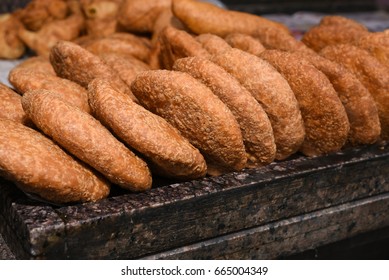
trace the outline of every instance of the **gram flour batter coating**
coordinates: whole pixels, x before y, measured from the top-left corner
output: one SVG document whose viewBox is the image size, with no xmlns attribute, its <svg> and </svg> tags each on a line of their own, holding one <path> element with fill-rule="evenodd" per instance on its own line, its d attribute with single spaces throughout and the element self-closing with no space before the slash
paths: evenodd
<svg viewBox="0 0 389 280">
<path fill-rule="evenodd" d="M 196 37 L 196 41 L 198 41 L 203 47 L 205 49 L 211 54 L 214 55 L 227 50 L 231 49 L 230 45 L 222 38 L 216 35 L 207 33 L 205 34 L 201 34 Z"/>
<path fill-rule="evenodd" d="M 238 123 L 229 109 L 218 97 L 214 95 L 210 89 L 188 74 L 174 71 L 162 70 L 153 70 L 140 73 L 134 81 L 131 88 L 135 95 L 139 100 L 141 104 L 154 113 L 161 116 L 180 131 L 182 135 L 188 139 L 192 144 L 201 151 L 207 161 L 208 169 L 208 173 L 212 175 L 218 175 L 224 172 L 237 171 L 245 167 L 247 159 L 241 132 Z"/>
<path fill-rule="evenodd" d="M 207 169 L 205 161 L 203 157 L 197 149 L 172 126 L 164 119 L 152 113 L 134 102 L 126 95 L 116 91 L 106 81 L 96 79 L 88 86 L 90 103 L 93 110 L 94 114 L 105 126 L 110 128 L 122 141 L 139 152 L 147 158 L 156 173 L 168 177 L 185 180 L 195 179 L 205 176 Z"/>
<path fill-rule="evenodd" d="M 338 96 L 329 80 L 325 75 L 306 60 L 292 53 L 274 50 L 268 50 L 263 52 L 260 56 L 271 64 L 285 77 L 297 98 L 303 119 L 306 133 L 304 141 L 300 149 L 306 156 L 316 156 L 338 151 L 342 148 L 346 141 L 349 131 L 349 122 L 344 108 Z"/>
<path fill-rule="evenodd" d="M 222 67 L 229 73 L 233 75 L 254 97 L 262 106 L 269 118 L 272 125 L 277 150 L 276 159 L 284 159 L 297 151 L 300 147 L 304 140 L 305 135 L 303 122 L 298 104 L 293 92 L 288 83 L 274 67 L 263 59 L 238 49 L 231 48 L 231 50 L 214 56 L 210 59 L 215 63 Z"/>
<path fill-rule="evenodd" d="M 249 35 L 240 33 L 234 33 L 227 35 L 225 38 L 226 42 L 231 45 L 231 47 L 237 48 L 252 54 L 254 55 L 258 55 L 265 50 L 265 48 L 260 41 L 253 37 Z"/>
<path fill-rule="evenodd" d="M 22 107 L 21 100 L 21 96 L 19 95 L 7 86 L 1 83 L 0 84 L 0 119 L 6 119 L 14 121 L 23 124 L 29 124 L 28 119 Z"/>
<path fill-rule="evenodd" d="M 110 189 L 109 183 L 99 177 L 88 167 L 78 162 L 66 153 L 52 141 L 44 136 L 40 133 L 23 125 L 12 121 L 0 119 L 0 176 L 15 182 L 17 186 L 25 192 L 35 194 L 46 200 L 56 203 L 81 202 L 96 201 L 108 196 Z"/>
<path fill-rule="evenodd" d="M 275 159 L 276 148 L 274 140 L 273 132 L 269 118 L 261 106 L 249 92 L 231 75 L 219 66 L 206 59 L 198 57 L 190 57 L 177 60 L 172 68 L 177 71 L 186 72 L 203 83 L 211 89 L 213 93 L 219 97 L 229 108 L 237 120 L 241 130 L 248 160 L 246 166 L 252 168 L 262 166 L 270 163 Z"/>
<path fill-rule="evenodd" d="M 22 99 L 22 104 L 26 113 L 36 126 L 55 141 L 62 147 L 75 156 L 97 170 L 113 183 L 130 190 L 135 191 L 143 191 L 151 188 L 151 175 L 147 165 L 120 142 L 99 122 L 90 115 L 67 103 L 57 95 L 51 92 L 43 90 L 36 90 L 25 93 Z"/>
</svg>

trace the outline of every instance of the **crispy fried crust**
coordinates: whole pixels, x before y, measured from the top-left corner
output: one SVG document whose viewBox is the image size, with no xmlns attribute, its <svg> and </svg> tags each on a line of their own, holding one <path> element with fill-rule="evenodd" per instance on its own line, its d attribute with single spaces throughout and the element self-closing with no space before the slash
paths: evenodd
<svg viewBox="0 0 389 280">
<path fill-rule="evenodd" d="M 35 194 L 49 201 L 56 203 L 79 202 L 96 201 L 108 196 L 110 188 L 109 184 L 94 174 L 92 170 L 76 161 L 50 140 L 38 132 L 34 130 L 12 121 L 0 119 L 0 175 L 16 183 L 23 191 Z"/>
<path fill-rule="evenodd" d="M 271 124 L 267 115 L 261 106 L 249 92 L 231 75 L 222 68 L 206 59 L 198 57 L 190 57 L 177 60 L 174 65 L 173 70 L 184 72 L 189 74 L 203 83 L 211 89 L 228 107 L 234 115 L 241 129 L 248 160 L 247 167 L 253 168 L 271 163 L 275 159 L 276 148 Z"/>
<path fill-rule="evenodd" d="M 260 41 L 249 35 L 240 33 L 234 33 L 227 35 L 225 38 L 226 42 L 232 47 L 237 48 L 257 56 L 262 52 L 266 49 L 265 48 Z"/>
<path fill-rule="evenodd" d="M 101 60 L 100 58 L 74 43 L 64 41 L 60 41 L 51 49 L 50 60 L 53 67 L 58 76 L 73 81 L 86 88 L 91 81 L 96 78 L 103 78 L 109 80 L 114 87 L 119 91 L 128 95 L 136 101 L 136 99 L 132 94 L 130 89 L 114 70 Z"/>
<path fill-rule="evenodd" d="M 147 166 L 143 161 L 136 156 L 120 142 L 99 122 L 91 116 L 70 105 L 53 93 L 45 90 L 38 90 L 26 92 L 22 99 L 22 104 L 25 111 L 28 116 L 38 128 L 48 135 L 62 147 L 81 160 L 97 170 L 113 183 L 117 184 L 123 188 L 135 191 L 143 191 L 151 188 L 151 175 Z"/>
<path fill-rule="evenodd" d="M 80 45 L 92 53 L 96 55 L 111 53 L 127 55 L 131 55 L 145 62 L 147 62 L 149 58 L 150 49 L 149 42 L 138 36 L 128 33 L 114 33 L 109 36 L 105 37 L 95 38 L 91 38 L 80 43 Z"/>
<path fill-rule="evenodd" d="M 277 70 L 266 61 L 258 57 L 238 49 L 231 49 L 231 50 L 212 57 L 212 61 L 222 67 L 229 73 L 233 75 L 254 97 L 262 106 L 269 118 L 272 125 L 277 150 L 276 159 L 283 159 L 298 151 L 304 139 L 304 127 L 297 101 L 292 90 L 287 82 Z"/>
<path fill-rule="evenodd" d="M 197 34 L 209 33 L 224 37 L 231 33 L 237 33 L 252 34 L 262 30 L 267 27 L 272 27 L 280 32 L 289 33 L 287 27 L 278 22 L 272 21 L 262 17 L 251 14 L 240 12 L 223 9 L 213 4 L 201 1 L 187 0 L 172 0 L 172 9 L 174 14 L 188 29 Z"/>
<path fill-rule="evenodd" d="M 371 33 L 369 32 L 359 38 L 356 43 L 356 46 L 366 50 L 383 64 L 389 69 L 389 34 L 383 32 L 379 32 Z"/>
<path fill-rule="evenodd" d="M 15 59 L 21 57 L 25 52 L 25 46 L 22 42 L 18 36 L 18 29 L 21 24 L 15 16 L 11 14 L 2 14 L 0 17 L 0 58 L 11 59 Z"/>
<path fill-rule="evenodd" d="M 21 96 L 5 85 L 0 82 L 0 119 L 6 119 L 14 121 L 23 124 L 28 124 L 28 120 L 25 114 L 21 104 Z"/>
<path fill-rule="evenodd" d="M 20 68 L 16 67 L 10 71 L 9 76 L 9 81 L 18 92 L 22 95 L 26 92 L 32 90 L 43 89 L 51 91 L 56 93 L 62 96 L 62 98 L 72 105 L 77 107 L 81 110 L 87 113 L 90 113 L 90 109 L 88 101 L 87 91 L 79 85 L 69 80 L 60 78 L 56 76 L 52 76 L 40 71 L 34 71 L 34 69 L 25 67 Z"/>
<path fill-rule="evenodd" d="M 115 70 L 123 81 L 130 87 L 132 82 L 138 73 L 143 71 L 150 70 L 150 66 L 139 60 L 131 56 L 118 55 L 118 54 L 111 53 L 109 54 L 104 54 L 100 56 L 102 60 Z"/>
<path fill-rule="evenodd" d="M 349 122 L 344 108 L 331 83 L 325 75 L 306 60 L 295 54 L 274 50 L 268 50 L 263 52 L 260 56 L 271 64 L 285 77 L 296 96 L 301 112 L 305 128 L 305 139 L 300 149 L 306 156 L 314 156 L 321 155 L 340 150 L 346 142 L 349 131 Z"/>
<path fill-rule="evenodd" d="M 119 9 L 118 19 L 120 24 L 129 31 L 134 32 L 138 32 L 142 33 L 147 32 L 152 32 L 156 21 L 161 12 L 166 8 L 170 8 L 171 4 L 171 0 L 157 0 L 159 1 L 151 0 L 124 0 L 121 5 Z"/>
<path fill-rule="evenodd" d="M 314 66 L 325 74 L 332 84 L 344 106 L 350 123 L 350 130 L 348 140 L 351 145 L 364 144 L 372 144 L 378 140 L 381 132 L 381 127 L 379 119 L 378 112 L 375 102 L 370 93 L 356 77 L 356 76 L 340 64 L 333 62 L 318 55 L 298 54 L 300 55 L 314 65 Z"/>
<path fill-rule="evenodd" d="M 89 95 L 90 101 L 94 114 L 101 122 L 112 130 L 120 139 L 143 155 L 152 163 L 155 172 L 163 176 L 186 180 L 198 178 L 205 176 L 207 171 L 205 160 L 198 150 L 191 145 L 187 139 L 182 136 L 179 132 L 164 119 L 154 114 L 135 103 L 127 96 L 114 90 L 106 81 L 96 79 L 89 84 Z"/>
<path fill-rule="evenodd" d="M 28 58 L 24 60 L 13 68 L 13 70 L 25 69 L 26 70 L 32 70 L 36 72 L 41 72 L 49 76 L 56 76 L 56 74 L 48 58 L 47 57 L 39 56 L 34 56 Z"/>
<path fill-rule="evenodd" d="M 163 68 L 170 70 L 176 60 L 180 58 L 192 56 L 209 57 L 210 54 L 204 49 L 200 43 L 195 40 L 191 35 L 184 31 L 176 29 L 172 27 L 168 26 L 161 33 L 159 38 L 160 46 L 159 60 Z"/>
<path fill-rule="evenodd" d="M 132 85 L 132 89 L 134 93 L 139 99 L 142 105 L 154 113 L 161 116 L 180 131 L 182 135 L 188 139 L 192 144 L 201 151 L 207 161 L 208 169 L 208 173 L 212 175 L 217 175 L 224 172 L 241 170 L 246 164 L 247 159 L 243 143 L 242 135 L 237 122 L 231 112 L 223 102 L 213 94 L 211 90 L 188 74 L 174 71 L 162 70 L 154 70 L 140 73 L 134 81 Z"/>
<path fill-rule="evenodd" d="M 196 41 L 200 42 L 202 46 L 205 50 L 207 50 L 210 54 L 214 55 L 227 50 L 231 49 L 231 48 L 227 42 L 222 38 L 216 35 L 207 33 L 208 34 L 201 34 L 196 37 Z"/>
<path fill-rule="evenodd" d="M 329 59 L 340 63 L 350 70 L 362 83 L 369 91 L 375 100 L 378 111 L 381 124 L 381 138 L 385 140 L 389 140 L 389 80 L 388 69 L 384 66 L 374 57 L 365 50 L 359 48 L 348 44 L 338 44 L 340 45 L 329 46 L 323 49 L 320 54 Z"/>
<path fill-rule="evenodd" d="M 338 44 L 355 42 L 362 36 L 368 32 L 367 28 L 353 20 L 340 16 L 324 16 L 319 25 L 313 27 L 306 32 L 302 38 L 302 42 L 312 49 L 318 52 L 325 47 L 329 45 L 333 45 Z"/>
</svg>

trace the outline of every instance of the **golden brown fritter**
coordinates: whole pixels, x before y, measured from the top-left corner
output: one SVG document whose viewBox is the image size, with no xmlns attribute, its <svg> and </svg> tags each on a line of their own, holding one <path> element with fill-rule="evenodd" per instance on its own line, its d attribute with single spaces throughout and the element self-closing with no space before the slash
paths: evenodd
<svg viewBox="0 0 389 280">
<path fill-rule="evenodd" d="M 5 85 L 0 82 L 0 119 L 6 119 L 26 125 L 28 123 L 28 119 L 25 114 L 21 104 L 21 96 Z"/>
<path fill-rule="evenodd" d="M 170 8 L 171 4 L 171 0 L 157 0 L 159 1 L 151 0 L 123 0 L 123 1 L 119 9 L 118 18 L 120 24 L 127 30 L 133 32 L 139 33 L 152 32 L 156 21 L 161 12 L 167 8 Z"/>
<path fill-rule="evenodd" d="M 349 122 L 344 108 L 338 96 L 329 80 L 325 75 L 306 60 L 295 54 L 276 50 L 268 50 L 261 53 L 260 57 L 272 64 L 283 76 L 287 80 L 297 99 L 304 122 L 305 130 L 305 139 L 300 149 L 306 156 L 316 156 L 338 151 L 342 148 L 346 141 L 349 131 Z"/>
<path fill-rule="evenodd" d="M 383 32 L 377 32 L 373 33 L 369 32 L 359 38 L 355 44 L 359 47 L 366 50 L 383 64 L 389 69 L 389 34 L 387 34 Z"/>
<path fill-rule="evenodd" d="M 186 73 L 164 70 L 152 70 L 140 73 L 134 81 L 131 88 L 134 93 L 144 107 L 156 114 L 164 118 L 172 125 L 180 131 L 182 135 L 190 141 L 190 143 L 201 151 L 207 162 L 208 170 L 208 174 L 217 175 L 226 172 L 241 170 L 246 164 L 247 159 L 243 143 L 242 135 L 238 124 L 232 113 L 228 108 L 219 98 L 214 95 L 210 89 Z"/>
<path fill-rule="evenodd" d="M 210 54 L 205 50 L 199 42 L 189 34 L 185 31 L 176 29 L 172 27 L 168 26 L 161 33 L 159 38 L 160 46 L 159 60 L 161 67 L 170 70 L 177 59 L 192 56 L 209 57 Z"/>
<path fill-rule="evenodd" d="M 181 30 L 185 29 L 182 23 L 174 16 L 170 6 L 163 9 L 158 16 L 154 24 L 152 31 L 152 36 L 151 40 L 152 44 L 155 44 L 158 40 L 159 36 L 163 29 L 167 27 L 168 26 Z"/>
<path fill-rule="evenodd" d="M 227 50 L 230 50 L 231 48 L 227 42 L 222 38 L 216 35 L 207 33 L 208 34 L 201 34 L 196 37 L 196 41 L 200 42 L 202 46 L 205 50 L 207 50 L 210 54 L 214 55 Z"/>
<path fill-rule="evenodd" d="M 9 76 L 9 81 L 18 92 L 22 95 L 28 91 L 41 89 L 48 90 L 54 92 L 59 95 L 70 104 L 77 107 L 81 110 L 87 113 L 90 113 L 90 109 L 88 101 L 87 91 L 79 85 L 69 80 L 60 78 L 60 77 L 48 75 L 45 73 L 24 67 L 22 68 L 15 68 L 10 71 Z"/>
<path fill-rule="evenodd" d="M 331 45 L 346 43 L 356 42 L 361 36 L 368 32 L 367 28 L 353 20 L 340 16 L 325 16 L 321 21 L 319 25 L 313 27 L 306 32 L 302 38 L 302 42 L 312 49 L 318 52 L 325 47 Z"/>
<path fill-rule="evenodd" d="M 56 203 L 79 202 L 97 201 L 108 196 L 110 188 L 108 183 L 100 178 L 88 167 L 78 162 L 66 153 L 52 141 L 45 137 L 40 133 L 34 130 L 12 121 L 0 119 L 0 176 L 4 177 L 14 182 L 23 191 L 37 195 L 46 200 Z"/>
<path fill-rule="evenodd" d="M 21 24 L 15 16 L 11 14 L 2 14 L 0 17 L 0 59 L 15 59 L 21 57 L 25 52 L 25 46 L 18 36 L 18 30 Z"/>
<path fill-rule="evenodd" d="M 267 115 L 261 106 L 249 92 L 231 75 L 219 66 L 206 59 L 198 57 L 190 57 L 177 60 L 173 66 L 173 70 L 184 72 L 189 74 L 210 88 L 214 94 L 218 96 L 228 107 L 236 118 L 241 130 L 248 160 L 246 166 L 252 168 L 265 165 L 270 163 L 274 160 L 276 152 L 276 148 L 271 124 Z"/>
<path fill-rule="evenodd" d="M 90 103 L 95 116 L 107 127 L 111 129 L 122 141 L 143 155 L 150 162 L 154 172 L 163 176 L 184 180 L 196 179 L 205 176 L 207 168 L 203 157 L 198 150 L 191 145 L 179 132 L 164 119 L 152 113 L 141 106 L 133 102 L 128 96 L 116 91 L 104 80 L 96 79 L 90 83 L 88 88 Z"/>
<path fill-rule="evenodd" d="M 233 75 L 254 97 L 260 103 L 267 114 L 272 125 L 277 150 L 276 159 L 284 159 L 297 151 L 303 142 L 304 138 L 304 127 L 298 104 L 293 92 L 288 83 L 276 69 L 263 59 L 238 49 L 233 49 L 212 57 L 211 60 L 223 68 L 229 73 Z"/>
<path fill-rule="evenodd" d="M 51 49 L 50 60 L 53 67 L 58 76 L 73 81 L 86 88 L 91 81 L 96 78 L 103 78 L 109 80 L 112 85 L 119 91 L 128 95 L 135 100 L 137 99 L 132 94 L 130 89 L 122 79 L 118 75 L 115 70 L 110 67 L 97 56 L 74 43 L 70 42 L 60 41 Z"/>
<path fill-rule="evenodd" d="M 262 52 L 266 49 L 265 48 L 260 41 L 249 35 L 240 33 L 234 33 L 227 35 L 225 38 L 226 42 L 231 45 L 231 47 L 237 48 L 257 56 Z"/>
<path fill-rule="evenodd" d="M 369 92 L 357 78 L 356 76 L 340 64 L 333 62 L 319 55 L 309 55 L 301 53 L 302 58 L 306 59 L 326 75 L 332 84 L 344 106 L 350 123 L 350 130 L 348 140 L 351 145 L 364 144 L 371 144 L 377 141 L 381 133 L 381 127 L 378 114 L 378 111 L 373 98 Z"/>
<path fill-rule="evenodd" d="M 385 140 L 389 139 L 389 80 L 388 69 L 379 62 L 374 56 L 370 55 L 367 51 L 351 45 L 349 44 L 340 44 L 338 45 L 328 46 L 319 53 L 328 59 L 338 62 L 343 65 L 351 71 L 362 83 L 369 91 L 376 103 L 381 124 L 381 138 Z"/>
<path fill-rule="evenodd" d="M 18 70 L 22 69 L 26 70 L 30 70 L 43 73 L 49 76 L 56 76 L 56 74 L 48 58 L 47 57 L 37 56 L 32 56 L 34 57 L 29 57 L 14 67 L 13 70 Z"/>
<path fill-rule="evenodd" d="M 261 31 L 265 28 L 270 27 L 274 28 L 280 32 L 289 33 L 288 28 L 282 24 L 256 15 L 224 9 L 210 3 L 200 1 L 188 0 L 172 0 L 172 10 L 175 16 L 191 31 L 196 34 L 209 33 L 224 37 L 231 33 L 242 33 L 251 35 Z"/>
<path fill-rule="evenodd" d="M 94 168 L 106 177 L 109 181 L 122 187 L 134 191 L 143 191 L 149 189 L 152 181 L 150 172 L 145 162 L 136 156 L 120 142 L 98 121 L 88 114 L 69 104 L 56 94 L 45 90 L 36 90 L 25 93 L 22 99 L 22 104 L 25 111 L 28 116 L 41 131 L 42 131 L 70 153 Z"/>
</svg>

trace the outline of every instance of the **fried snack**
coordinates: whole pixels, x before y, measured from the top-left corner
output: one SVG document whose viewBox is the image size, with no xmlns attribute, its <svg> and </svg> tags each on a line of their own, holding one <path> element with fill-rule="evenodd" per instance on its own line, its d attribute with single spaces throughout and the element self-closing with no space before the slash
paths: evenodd
<svg viewBox="0 0 389 280">
<path fill-rule="evenodd" d="M 184 72 L 189 74 L 207 86 L 226 104 L 233 114 L 239 124 L 242 134 L 248 160 L 247 167 L 253 168 L 265 165 L 271 163 L 275 158 L 276 148 L 271 124 L 267 115 L 261 106 L 249 92 L 232 76 L 223 69 L 210 61 L 206 59 L 198 57 L 190 57 L 177 60 L 173 66 L 173 70 Z"/>
<path fill-rule="evenodd" d="M 52 141 L 42 135 L 38 132 L 13 121 L 5 120 L 0 120 L 0 176 L 12 181 L 23 191 L 37 195 L 46 200 L 56 203 L 81 202 L 97 201 L 108 196 L 110 189 L 109 183 L 102 179 L 88 167 L 78 162 L 66 153 Z"/>
<path fill-rule="evenodd" d="M 340 64 L 333 62 L 318 55 L 296 54 L 296 56 L 301 55 L 302 58 L 306 59 L 327 76 L 337 93 L 346 111 L 350 125 L 348 140 L 351 145 L 366 144 L 371 144 L 375 142 L 379 139 L 381 132 L 381 127 L 377 108 L 374 100 L 370 93 L 356 77 L 356 76 Z"/>
<path fill-rule="evenodd" d="M 349 122 L 344 108 L 331 83 L 325 75 L 306 60 L 295 54 L 276 50 L 266 50 L 259 56 L 272 64 L 283 76 L 287 80 L 295 95 L 299 104 L 305 128 L 305 139 L 300 149 L 306 156 L 316 156 L 338 151 L 342 148 L 346 141 L 349 131 Z"/>
<path fill-rule="evenodd" d="M 70 41 L 74 39 L 79 36 L 81 32 L 84 27 L 84 20 L 82 16 L 74 14 L 62 20 L 56 20 L 49 23 L 45 25 L 37 32 L 33 32 L 23 28 L 19 29 L 18 35 L 23 42 L 32 50 L 38 55 L 47 56 L 49 55 L 51 47 L 53 47 L 58 41 L 63 40 Z"/>
<path fill-rule="evenodd" d="M 199 1 L 189 0 L 172 0 L 172 10 L 175 16 L 191 31 L 196 34 L 209 33 L 224 37 L 231 33 L 255 34 L 259 31 L 260 33 L 264 28 L 271 27 L 283 33 L 289 33 L 288 28 L 282 24 L 262 17 L 251 14 L 223 9 L 213 4 Z"/>
<path fill-rule="evenodd" d="M 22 105 L 26 113 L 38 128 L 69 152 L 98 171 L 113 183 L 118 185 L 123 188 L 134 191 L 143 191 L 151 188 L 151 175 L 146 163 L 136 156 L 120 142 L 99 122 L 91 116 L 70 105 L 54 93 L 44 90 L 36 90 L 25 93 L 22 99 Z"/>
<path fill-rule="evenodd" d="M 140 73 L 134 81 L 131 88 L 143 106 L 152 112 L 164 118 L 172 125 L 180 131 L 182 135 L 190 141 L 192 145 L 199 149 L 202 153 L 206 160 L 208 168 L 207 172 L 211 175 L 220 175 L 221 173 L 240 170 L 245 167 L 247 159 L 243 143 L 242 135 L 237 122 L 232 113 L 222 101 L 213 94 L 211 90 L 188 74 L 174 71 L 162 70 L 153 70 Z"/>
<path fill-rule="evenodd" d="M 2 14 L 0 17 L 0 59 L 15 59 L 21 57 L 25 52 L 25 46 L 22 41 L 18 37 L 18 30 L 20 23 L 14 15 L 10 14 Z"/>
<path fill-rule="evenodd" d="M 114 33 L 107 37 L 97 38 L 85 41 L 80 45 L 95 55 L 99 55 L 109 53 L 113 53 L 127 55 L 131 55 L 143 61 L 147 62 L 149 57 L 150 48 L 147 41 L 135 35 L 128 33 Z"/>
<path fill-rule="evenodd" d="M 28 58 L 24 60 L 13 68 L 12 70 L 18 70 L 22 69 L 27 70 L 31 70 L 36 72 L 40 72 L 45 74 L 48 76 L 56 76 L 56 74 L 48 58 L 47 57 L 39 56 L 34 56 Z"/>
<path fill-rule="evenodd" d="M 70 104 L 77 107 L 81 110 L 87 113 L 90 113 L 90 109 L 88 101 L 87 91 L 79 85 L 69 80 L 60 78 L 56 76 L 47 75 L 45 72 L 35 71 L 33 69 L 29 69 L 22 67 L 24 68 L 15 68 L 11 70 L 8 77 L 10 82 L 17 91 L 22 95 L 26 92 L 33 90 L 43 89 L 48 90 L 55 93 L 59 95 Z"/>
<path fill-rule="evenodd" d="M 34 31 L 38 31 L 45 25 L 55 20 L 61 20 L 66 18 L 69 12 L 69 8 L 66 1 L 60 0 L 31 0 L 26 6 L 26 7 L 18 11 L 17 10 L 17 15 L 27 30 Z"/>
<path fill-rule="evenodd" d="M 135 78 L 140 72 L 150 70 L 149 65 L 131 56 L 127 56 L 119 55 L 113 53 L 101 55 L 102 60 L 116 71 L 121 79 L 130 87 L 132 82 Z"/>
<path fill-rule="evenodd" d="M 385 34 L 384 32 L 377 32 L 373 33 L 369 32 L 359 38 L 356 43 L 356 46 L 366 50 L 383 64 L 389 69 L 389 34 Z"/>
<path fill-rule="evenodd" d="M 349 44 L 340 44 L 338 45 L 328 46 L 319 53 L 328 59 L 329 59 L 340 63 L 350 70 L 362 83 L 369 91 L 376 103 L 381 124 L 381 137 L 384 141 L 389 139 L 389 82 L 388 69 L 377 60 L 374 56 L 370 55 L 367 51 L 351 45 Z"/>
<path fill-rule="evenodd" d="M 107 36 L 114 33 L 118 30 L 118 23 L 117 16 L 119 9 L 119 5 L 121 4 L 121 0 L 81 0 L 81 6 L 86 18 L 85 25 L 86 23 L 86 31 L 88 35 Z"/>
<path fill-rule="evenodd" d="M 100 58 L 74 43 L 70 42 L 60 41 L 51 49 L 50 60 L 58 76 L 73 81 L 86 88 L 91 81 L 96 78 L 103 78 L 109 80 L 112 85 L 119 91 L 128 95 L 136 101 L 136 99 L 131 92 L 130 88 L 126 84 L 118 75 L 116 71 L 103 62 Z"/>
<path fill-rule="evenodd" d="M 148 65 L 149 63 L 150 68 L 154 70 L 161 69 L 162 67 L 161 68 L 160 58 L 159 60 L 161 53 L 161 44 L 159 40 L 157 40 L 154 44 L 150 51 L 149 60 Z"/>
<path fill-rule="evenodd" d="M 25 125 L 29 123 L 21 104 L 21 96 L 5 85 L 0 82 L 0 119 L 6 119 L 23 124 Z"/>
<path fill-rule="evenodd" d="M 226 42 L 232 47 L 237 48 L 257 56 L 262 52 L 266 49 L 265 48 L 260 41 L 249 35 L 240 33 L 234 33 L 227 35 L 225 38 Z"/>
<path fill-rule="evenodd" d="M 128 96 L 116 91 L 104 80 L 96 79 L 89 84 L 89 97 L 91 106 L 95 115 L 105 126 L 109 128 L 125 143 L 143 155 L 153 167 L 153 171 L 163 176 L 184 180 L 188 180 L 205 177 L 207 169 L 205 160 L 198 150 L 191 145 L 179 132 L 164 119 L 152 113 L 141 106 L 133 102 Z"/>
<path fill-rule="evenodd" d="M 123 1 L 119 9 L 118 18 L 119 23 L 127 30 L 132 32 L 143 33 L 152 32 L 156 21 L 161 12 L 171 6 L 171 0 L 123 0 Z"/>
<path fill-rule="evenodd" d="M 160 13 L 155 22 L 153 27 L 152 34 L 151 43 L 154 45 L 158 40 L 159 36 L 163 29 L 169 26 L 173 27 L 174 28 L 182 30 L 185 29 L 182 23 L 174 16 L 170 7 L 166 8 L 164 8 Z"/>
<path fill-rule="evenodd" d="M 216 35 L 210 34 L 201 34 L 196 37 L 196 42 L 197 40 L 200 44 L 201 42 L 202 47 L 210 53 L 210 54 L 215 55 L 221 52 L 228 50 L 232 49 L 231 48 L 227 42 L 222 38 Z"/>
<path fill-rule="evenodd" d="M 324 16 L 319 25 L 313 27 L 306 32 L 302 38 L 302 42 L 312 49 L 318 52 L 325 47 L 331 45 L 356 42 L 359 38 L 368 32 L 367 28 L 353 20 L 340 16 Z"/>
<path fill-rule="evenodd" d="M 268 27 L 262 30 L 258 30 L 250 35 L 259 40 L 266 49 L 273 49 L 293 52 L 294 51 L 305 52 L 310 53 L 314 53 L 314 51 L 308 47 L 302 42 L 294 38 L 291 34 L 283 32 L 279 32 L 276 28 Z"/>
<path fill-rule="evenodd" d="M 211 60 L 223 68 L 229 73 L 233 75 L 254 97 L 262 106 L 269 118 L 272 126 L 277 150 L 276 155 L 276 159 L 284 159 L 296 152 L 300 147 L 303 142 L 305 134 L 304 131 L 304 126 L 297 101 L 292 90 L 285 79 L 269 63 L 258 57 L 238 49 L 231 48 L 231 50 L 212 57 Z"/>
<path fill-rule="evenodd" d="M 194 39 L 191 35 L 184 31 L 176 29 L 172 27 L 166 27 L 161 33 L 159 38 L 160 46 L 159 60 L 162 67 L 169 70 L 171 69 L 175 61 L 180 58 L 192 56 L 209 57 L 210 55 L 202 46 L 202 45 Z"/>
</svg>

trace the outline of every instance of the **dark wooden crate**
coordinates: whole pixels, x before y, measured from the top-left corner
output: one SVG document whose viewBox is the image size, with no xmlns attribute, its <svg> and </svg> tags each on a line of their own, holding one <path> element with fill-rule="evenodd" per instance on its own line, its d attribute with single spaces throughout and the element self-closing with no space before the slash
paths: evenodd
<svg viewBox="0 0 389 280">
<path fill-rule="evenodd" d="M 389 226 L 389 145 L 374 145 L 359 148 L 347 149 L 341 152 L 322 157 L 310 158 L 299 156 L 286 161 L 274 163 L 266 167 L 192 181 L 164 185 L 141 194 L 121 193 L 96 203 L 56 207 L 30 200 L 11 183 L 2 181 L 0 185 L 0 232 L 17 258 L 28 259 L 133 259 L 137 258 L 158 259 L 204 259 L 225 258 L 246 259 L 251 258 L 266 259 L 283 258 L 361 234 Z"/>
</svg>

